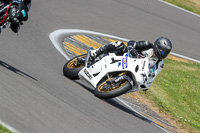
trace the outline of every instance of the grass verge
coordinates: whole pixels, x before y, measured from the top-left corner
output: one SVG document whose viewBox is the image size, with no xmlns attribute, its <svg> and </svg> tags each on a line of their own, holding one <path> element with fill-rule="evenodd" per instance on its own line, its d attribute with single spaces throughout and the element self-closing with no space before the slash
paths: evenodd
<svg viewBox="0 0 200 133">
<path fill-rule="evenodd" d="M 159 108 L 162 111 L 169 112 L 177 121 L 179 123 L 183 126 L 188 125 L 194 129 L 200 132 L 200 97 L 199 99 L 200 93 L 200 64 L 198 63 L 177 61 L 169 59 L 165 59 L 164 61 L 165 65 L 163 71 L 159 74 L 146 95 L 144 96 L 154 102 Z"/>
<path fill-rule="evenodd" d="M 0 133 L 15 133 L 11 131 L 7 129 L 7 128 L 0 124 Z"/>
<path fill-rule="evenodd" d="M 192 12 L 193 12 L 200 15 L 200 1 L 198 0 L 163 0 L 165 1 L 180 7 Z"/>
</svg>

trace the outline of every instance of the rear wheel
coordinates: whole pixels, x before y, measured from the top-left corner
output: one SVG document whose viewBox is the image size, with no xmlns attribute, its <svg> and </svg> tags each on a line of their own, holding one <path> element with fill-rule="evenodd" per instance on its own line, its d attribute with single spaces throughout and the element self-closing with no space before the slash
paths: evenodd
<svg viewBox="0 0 200 133">
<path fill-rule="evenodd" d="M 64 76 L 65 76 L 70 79 L 74 80 L 78 80 L 79 79 L 78 74 L 80 70 L 84 67 L 84 63 L 79 61 L 81 60 L 79 59 L 86 58 L 86 54 L 83 55 L 80 55 L 73 58 L 66 62 L 66 63 L 63 68 L 63 72 Z"/>
<path fill-rule="evenodd" d="M 110 78 L 105 81 L 99 84 L 95 90 L 94 93 L 98 98 L 104 99 L 113 98 L 121 95 L 125 93 L 130 89 L 131 89 L 131 84 L 126 80 L 124 80 L 120 82 L 115 83 L 111 83 L 108 81 L 110 81 L 114 78 Z"/>
</svg>

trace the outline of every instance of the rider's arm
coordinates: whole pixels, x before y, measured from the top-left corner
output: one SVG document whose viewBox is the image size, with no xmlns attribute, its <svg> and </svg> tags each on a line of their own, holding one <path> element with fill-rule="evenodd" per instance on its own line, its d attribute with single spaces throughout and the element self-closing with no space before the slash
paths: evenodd
<svg viewBox="0 0 200 133">
<path fill-rule="evenodd" d="M 137 42 L 132 40 L 128 42 L 128 47 L 131 48 L 131 47 L 136 49 L 137 50 L 141 51 L 151 49 L 149 48 L 153 48 L 153 44 L 147 41 L 139 41 Z"/>
<path fill-rule="evenodd" d="M 153 44 L 147 41 L 140 41 L 138 42 L 131 40 L 128 42 L 128 48 L 130 52 L 133 56 L 133 57 L 137 57 L 138 55 L 138 53 L 140 53 L 145 50 L 147 50 L 151 48 L 153 48 Z"/>
</svg>

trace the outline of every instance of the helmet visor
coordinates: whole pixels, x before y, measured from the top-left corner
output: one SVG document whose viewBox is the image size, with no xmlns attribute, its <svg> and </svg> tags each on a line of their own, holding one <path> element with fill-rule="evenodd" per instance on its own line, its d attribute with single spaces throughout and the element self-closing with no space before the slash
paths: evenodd
<svg viewBox="0 0 200 133">
<path fill-rule="evenodd" d="M 163 59 L 167 57 L 170 51 L 168 49 L 164 49 L 164 48 L 158 46 L 158 51 L 159 59 Z"/>
</svg>

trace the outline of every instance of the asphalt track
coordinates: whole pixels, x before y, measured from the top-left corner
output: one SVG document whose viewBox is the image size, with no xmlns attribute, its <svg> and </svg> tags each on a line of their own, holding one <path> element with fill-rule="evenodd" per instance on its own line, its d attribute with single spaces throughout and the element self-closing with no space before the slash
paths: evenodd
<svg viewBox="0 0 200 133">
<path fill-rule="evenodd" d="M 155 0 L 96 0 L 76 0 L 70 1 L 62 0 L 56 1 L 50 0 L 32 1 L 32 6 L 29 21 L 24 24 L 18 36 L 11 32 L 8 28 L 4 30 L 0 36 L 1 43 L 0 74 L 0 119 L 13 127 L 23 133 L 103 133 L 130 133 L 134 132 L 141 133 L 156 133 L 164 131 L 138 116 L 128 109 L 117 103 L 113 100 L 104 101 L 97 98 L 92 94 L 92 90 L 83 86 L 64 77 L 62 73 L 62 68 L 66 60 L 55 48 L 49 39 L 49 34 L 55 30 L 60 29 L 81 29 L 100 32 L 117 36 L 129 39 L 154 41 L 159 36 L 165 36 L 170 38 L 174 44 L 173 47 L 173 52 L 180 54 L 199 60 L 200 56 L 199 52 L 200 46 L 199 44 L 200 40 L 200 18 Z"/>
</svg>

